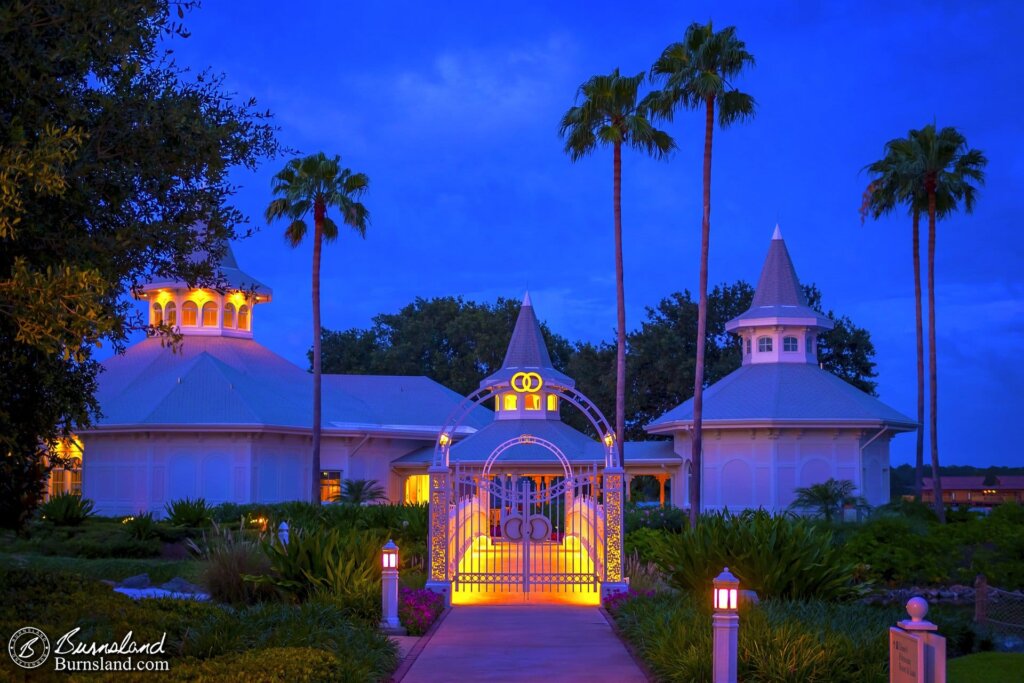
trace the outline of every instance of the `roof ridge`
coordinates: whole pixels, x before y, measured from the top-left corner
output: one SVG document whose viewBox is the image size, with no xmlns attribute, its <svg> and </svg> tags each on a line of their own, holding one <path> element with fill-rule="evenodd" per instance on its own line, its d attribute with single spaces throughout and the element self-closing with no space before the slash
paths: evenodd
<svg viewBox="0 0 1024 683">
<path fill-rule="evenodd" d="M 220 360 L 205 350 L 196 354 L 187 370 L 181 373 L 177 382 L 171 388 L 139 422 L 146 423 L 184 383 L 186 378 L 201 370 L 201 365 L 212 364 L 224 380 L 228 382 L 232 390 L 236 383 L 236 378 L 228 375 L 228 372 L 234 372 L 234 368 Z M 243 392 L 235 392 L 241 404 L 253 419 L 262 420 L 262 416 L 259 413 L 247 399 Z"/>
</svg>

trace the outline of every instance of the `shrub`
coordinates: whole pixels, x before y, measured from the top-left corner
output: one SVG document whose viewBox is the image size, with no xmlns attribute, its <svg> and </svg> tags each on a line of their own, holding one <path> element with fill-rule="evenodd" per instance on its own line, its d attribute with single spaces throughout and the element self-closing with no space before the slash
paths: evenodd
<svg viewBox="0 0 1024 683">
<path fill-rule="evenodd" d="M 199 580 L 214 600 L 235 605 L 251 604 L 276 597 L 277 591 L 269 584 L 246 580 L 245 576 L 264 576 L 270 572 L 270 563 L 260 546 L 259 539 L 241 529 L 236 531 L 220 526 L 215 521 L 210 534 L 204 533 L 200 542 L 189 539 L 185 544 L 205 563 Z"/>
<path fill-rule="evenodd" d="M 174 500 L 164 506 L 168 521 L 173 525 L 180 527 L 189 527 L 200 528 L 205 526 L 212 520 L 212 511 L 203 498 L 192 499 L 186 498 Z"/>
<path fill-rule="evenodd" d="M 664 578 L 657 565 L 653 562 L 643 560 L 636 554 L 626 555 L 624 566 L 624 573 L 628 579 L 630 588 L 641 593 L 652 593 L 665 588 Z"/>
<path fill-rule="evenodd" d="M 686 514 L 682 509 L 669 506 L 664 508 L 656 507 L 640 507 L 633 503 L 629 503 L 626 508 L 625 515 L 625 528 L 626 534 L 642 528 L 679 532 L 687 527 L 688 521 Z"/>
<path fill-rule="evenodd" d="M 301 601 L 314 592 L 327 592 L 341 599 L 361 600 L 368 594 L 379 594 L 381 577 L 378 563 L 380 549 L 387 540 L 384 532 L 316 528 L 311 530 L 292 529 L 288 544 L 281 544 L 274 534 L 261 546 L 270 562 L 272 573 L 268 576 L 246 576 L 247 580 L 271 585 Z"/>
<path fill-rule="evenodd" d="M 736 516 L 726 513 L 702 516 L 696 529 L 662 536 L 653 542 L 656 561 L 672 587 L 701 595 L 708 593 L 713 579 L 727 565 L 745 587 L 755 591 L 763 598 L 799 598 L 848 599 L 861 595 L 865 588 L 854 583 L 855 564 L 843 558 L 839 550 L 833 546 L 831 534 L 807 520 L 789 515 L 774 516 L 762 511 L 748 511 Z"/>
<path fill-rule="evenodd" d="M 852 604 L 839 606 L 820 602 L 767 601 L 760 606 L 742 610 L 739 634 L 739 679 L 750 682 L 798 681 L 840 683 L 884 682 L 888 680 L 888 627 L 898 619 L 898 610 L 890 611 Z M 672 681 L 711 680 L 712 636 L 707 602 L 684 596 L 637 596 L 621 600 L 611 611 L 624 636 L 635 646 L 654 674 L 661 680 Z"/>
<path fill-rule="evenodd" d="M 413 590 L 400 585 L 398 612 L 400 622 L 407 630 L 410 635 L 423 635 L 443 612 L 445 604 L 444 597 L 436 592 L 425 589 Z"/>
<path fill-rule="evenodd" d="M 78 526 L 93 514 L 94 505 L 93 501 L 83 498 L 79 494 L 69 493 L 62 493 L 52 497 L 40 506 L 41 518 L 57 526 Z"/>
<path fill-rule="evenodd" d="M 847 536 L 840 550 L 848 561 L 854 561 L 866 566 L 864 573 L 870 579 L 892 585 L 916 583 L 939 583 L 945 581 L 951 576 L 958 560 L 956 545 L 947 528 L 944 533 L 937 533 L 938 526 L 919 519 L 883 514 L 874 517 Z"/>
<path fill-rule="evenodd" d="M 230 680 L 243 680 L 249 683 L 277 683 L 281 681 L 300 683 L 317 683 L 343 680 L 347 681 L 374 680 L 370 671 L 354 672 L 334 655 L 327 651 L 308 647 L 288 647 L 261 649 L 223 655 L 209 660 L 188 660 L 182 664 L 176 664 L 170 671 L 169 680 L 180 681 L 216 682 Z"/>
<path fill-rule="evenodd" d="M 306 647 L 329 651 L 352 672 L 359 674 L 349 678 L 341 677 L 336 680 L 379 680 L 391 672 L 397 663 L 395 646 L 373 626 L 359 624 L 341 614 L 332 605 L 310 602 L 299 606 L 276 603 L 266 603 L 234 611 L 215 612 L 196 622 L 185 638 L 182 647 L 183 654 L 204 659 L 256 649 Z"/>
<path fill-rule="evenodd" d="M 156 526 L 152 512 L 139 513 L 133 517 L 126 518 L 124 522 L 124 529 L 130 538 L 138 540 L 147 540 L 157 537 Z"/>
<path fill-rule="evenodd" d="M 666 532 L 642 527 L 626 534 L 624 540 L 624 547 L 627 555 L 636 555 L 641 561 L 648 562 L 654 561 L 654 547 L 656 540 L 661 538 Z"/>
</svg>

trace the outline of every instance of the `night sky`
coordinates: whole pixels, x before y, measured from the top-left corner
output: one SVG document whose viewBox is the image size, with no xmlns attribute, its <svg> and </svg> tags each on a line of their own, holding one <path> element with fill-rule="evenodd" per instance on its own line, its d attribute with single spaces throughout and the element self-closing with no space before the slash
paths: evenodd
<svg viewBox="0 0 1024 683">
<path fill-rule="evenodd" d="M 371 227 L 364 242 L 351 229 L 325 250 L 323 324 L 330 329 L 366 327 L 378 312 L 393 312 L 419 296 L 461 295 L 482 302 L 530 291 L 539 316 L 568 339 L 612 339 L 615 312 L 610 151 L 605 149 L 574 165 L 563 153 L 557 125 L 583 80 L 618 68 L 630 74 L 646 70 L 667 44 L 681 39 L 688 23 L 713 19 L 717 28 L 734 24 L 758 63 L 736 83 L 758 101 L 756 120 L 715 133 L 710 283 L 757 279 L 774 225 L 779 223 L 802 282 L 818 284 L 829 307 L 869 329 L 876 347 L 881 399 L 910 416 L 915 412 L 913 305 L 909 217 L 903 214 L 861 226 L 858 212 L 867 164 L 882 155 L 884 142 L 933 121 L 956 127 L 991 160 L 975 212 L 939 223 L 937 260 L 940 385 L 940 455 L 944 463 L 1022 465 L 1016 433 L 1021 411 L 1024 293 L 1021 182 L 1024 171 L 1024 61 L 1018 52 L 1024 7 L 1020 2 L 930 2 L 575 3 L 467 3 L 212 2 L 185 17 L 193 36 L 168 42 L 180 64 L 226 72 L 229 88 L 275 112 L 281 143 L 307 154 L 322 150 L 370 176 Z M 627 323 L 632 330 L 663 296 L 697 285 L 703 118 L 686 112 L 667 127 L 680 148 L 667 162 L 624 153 L 623 190 Z M 309 245 L 292 251 L 282 239 L 283 226 L 263 224 L 271 176 L 285 162 L 278 158 L 254 173 L 237 173 L 238 203 L 261 232 L 234 246 L 242 269 L 274 287 L 274 303 L 256 308 L 253 329 L 259 342 L 304 367 L 311 334 Z M 893 464 L 911 461 L 915 438 L 907 434 L 893 440 Z"/>
</svg>

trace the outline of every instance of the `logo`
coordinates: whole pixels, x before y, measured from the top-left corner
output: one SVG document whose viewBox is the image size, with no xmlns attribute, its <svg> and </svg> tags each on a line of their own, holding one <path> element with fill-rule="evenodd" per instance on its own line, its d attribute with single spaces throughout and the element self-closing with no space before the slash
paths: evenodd
<svg viewBox="0 0 1024 683">
<path fill-rule="evenodd" d="M 50 655 L 50 644 L 48 638 L 42 630 L 34 627 L 24 627 L 15 632 L 9 640 L 8 651 L 13 663 L 25 669 L 34 669 L 42 665 Z"/>
<path fill-rule="evenodd" d="M 518 372 L 512 376 L 510 383 L 513 390 L 518 393 L 533 393 L 539 391 L 543 385 L 543 381 L 540 375 L 535 372 Z"/>
</svg>

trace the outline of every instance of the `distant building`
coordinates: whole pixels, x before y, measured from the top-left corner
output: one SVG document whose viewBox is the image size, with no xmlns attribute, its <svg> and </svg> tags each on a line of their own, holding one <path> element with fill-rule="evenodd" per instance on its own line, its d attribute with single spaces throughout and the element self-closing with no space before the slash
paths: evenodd
<svg viewBox="0 0 1024 683">
<path fill-rule="evenodd" d="M 983 507 L 992 507 L 1005 503 L 1024 503 L 1024 476 L 941 476 L 941 483 L 944 503 L 948 506 Z M 934 504 L 935 496 L 933 478 L 925 477 L 922 483 L 922 501 Z"/>
<path fill-rule="evenodd" d="M 726 329 L 742 337 L 742 366 L 704 391 L 702 506 L 705 510 L 760 508 L 779 511 L 788 507 L 795 498 L 795 489 L 832 479 L 850 480 L 872 506 L 889 502 L 889 441 L 895 434 L 916 429 L 916 422 L 818 366 L 817 334 L 832 327 L 832 322 L 809 307 L 780 232 L 776 227 L 750 309 L 727 323 Z M 671 435 L 689 478 L 694 405 L 692 398 L 657 419 L 645 429 L 652 434 Z M 687 500 L 685 483 L 682 478 L 673 485 L 674 500 Z"/>
</svg>

